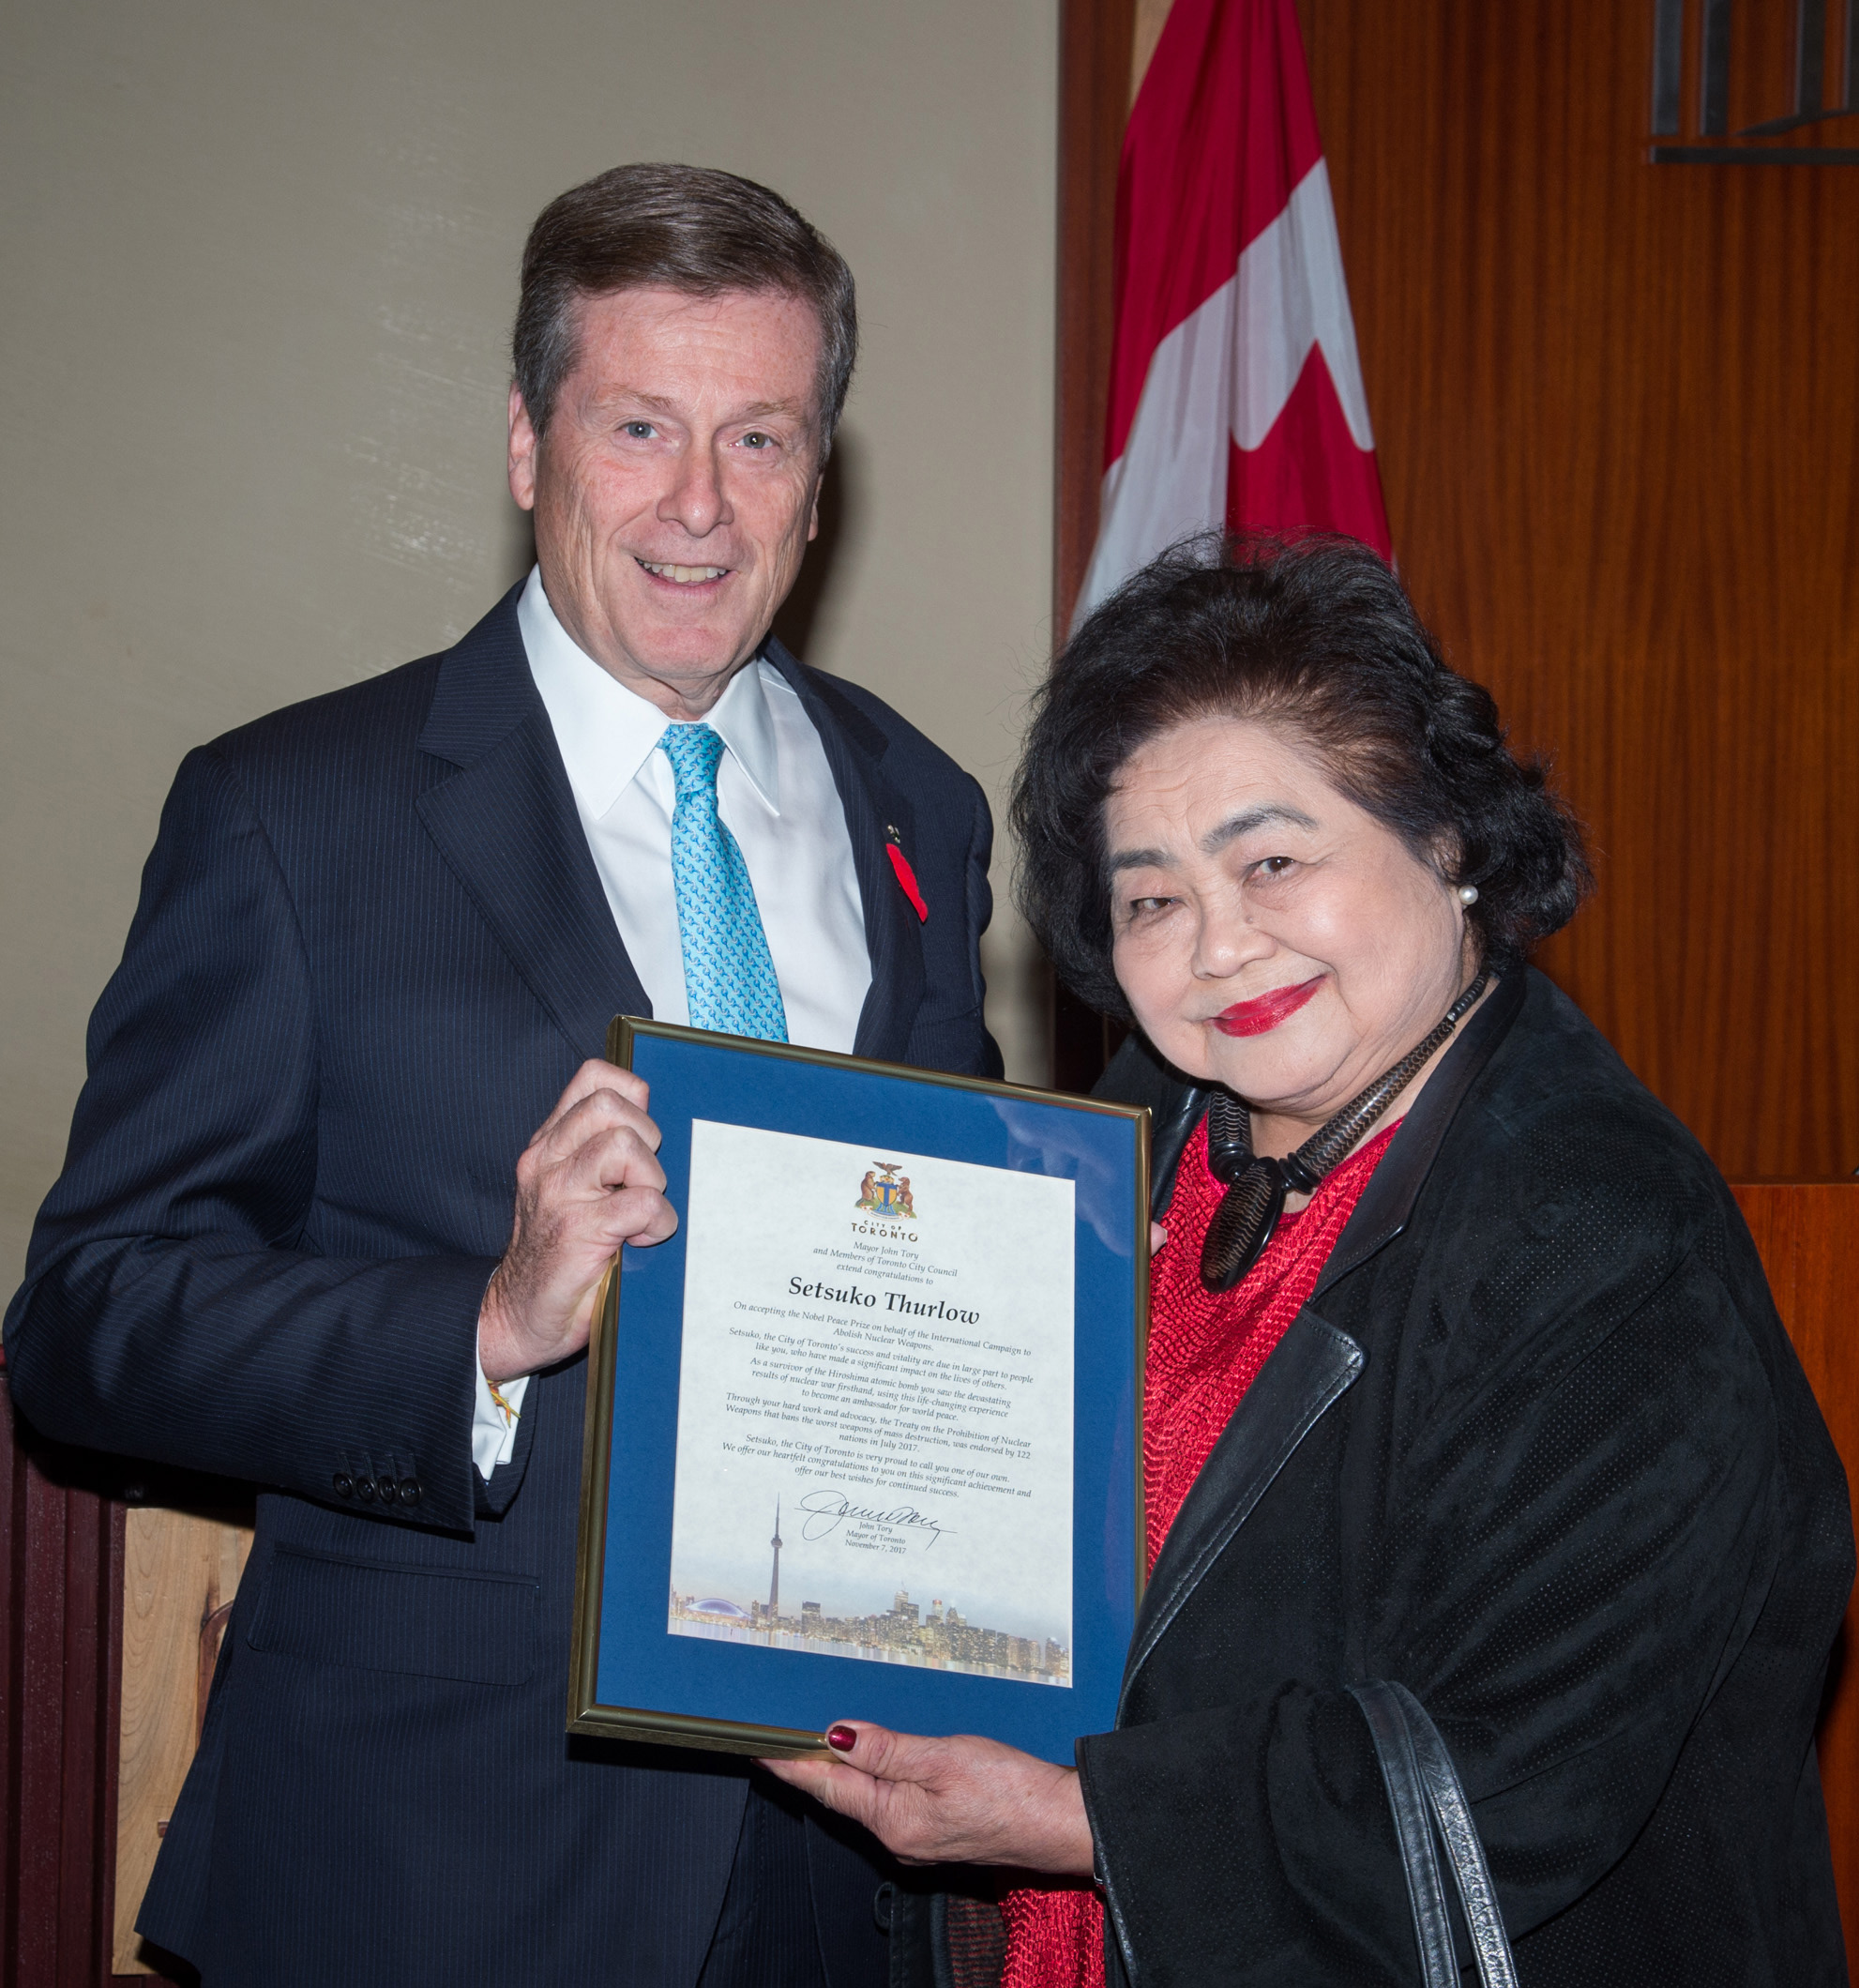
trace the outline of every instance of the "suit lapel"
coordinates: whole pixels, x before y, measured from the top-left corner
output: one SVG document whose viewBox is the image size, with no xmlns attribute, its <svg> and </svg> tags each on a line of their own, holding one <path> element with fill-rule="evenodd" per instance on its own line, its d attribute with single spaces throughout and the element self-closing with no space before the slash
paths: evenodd
<svg viewBox="0 0 1859 1988">
<path fill-rule="evenodd" d="M 1120 1702 L 1126 1700 L 1133 1680 L 1207 1571 L 1229 1544 L 1308 1431 L 1359 1376 L 1367 1361 L 1358 1343 L 1307 1307 L 1293 1321 L 1242 1399 L 1175 1517 L 1151 1575 L 1136 1622 Z"/>
<path fill-rule="evenodd" d="M 425 827 L 491 928 L 514 965 L 581 1056 L 602 1055 L 608 1021 L 617 1012 L 650 1015 L 647 998 L 627 954 L 592 859 L 552 730 L 528 668 L 516 615 L 517 587 L 445 658 L 418 749 L 457 769 L 422 792 L 416 804 Z"/>
<path fill-rule="evenodd" d="M 1313 1301 L 1402 1232 L 1457 1112 L 1470 1087 L 1502 1044 L 1523 1004 L 1532 969 L 1519 968 L 1506 972 L 1475 1013 L 1468 1020 L 1405 1116 L 1366 1186 L 1312 1292 Z"/>
<path fill-rule="evenodd" d="M 883 776 L 882 761 L 887 743 L 881 730 L 832 688 L 831 679 L 805 669 L 778 643 L 770 641 L 763 652 L 794 690 L 820 737 L 841 800 L 860 889 L 871 977 L 853 1047 L 859 1056 L 890 1061 L 902 1061 L 926 983 L 920 924 L 902 891 L 884 849 L 892 830 L 906 852 L 915 846 L 914 813 L 907 799 Z"/>
<path fill-rule="evenodd" d="M 1215 1559 L 1225 1550 L 1308 1431 L 1354 1382 L 1367 1363 L 1361 1346 L 1306 1305 L 1245 1394 L 1175 1518 L 1151 1576 L 1136 1623 L 1122 1690 L 1125 1700 L 1136 1675 Z M 1455 1115 L 1473 1083 L 1504 1041 L 1526 997 L 1529 970 L 1506 973 L 1430 1077 L 1368 1181 L 1313 1290 L 1313 1301 L 1402 1232 Z M 1170 1154 L 1169 1185 L 1183 1145 L 1205 1108 L 1207 1093 L 1168 1074 L 1151 1050 L 1125 1045 L 1101 1093 L 1151 1105 L 1163 1137 L 1180 1133 Z M 1167 1196 L 1157 1182 L 1156 1219 L 1165 1211 Z"/>
</svg>

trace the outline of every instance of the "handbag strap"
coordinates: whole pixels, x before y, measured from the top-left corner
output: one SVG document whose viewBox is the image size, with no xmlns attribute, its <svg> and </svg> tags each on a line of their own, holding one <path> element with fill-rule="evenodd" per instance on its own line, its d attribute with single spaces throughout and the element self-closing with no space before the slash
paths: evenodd
<svg viewBox="0 0 1859 1988">
<path fill-rule="evenodd" d="M 1384 1679 L 1349 1686 L 1368 1722 L 1392 1812 L 1407 1880 L 1424 1988 L 1457 1988 L 1459 1976 L 1431 1825 L 1436 1823 L 1459 1897 L 1483 1988 L 1518 1988 L 1515 1965 L 1483 1848 L 1451 1756 L 1428 1714 L 1406 1686 Z"/>
<path fill-rule="evenodd" d="M 1391 1808 L 1405 1874 L 1425 1988 L 1457 1988 L 1458 1975 L 1447 1906 L 1435 1851 L 1427 1798 L 1405 1710 L 1387 1681 L 1373 1680 L 1349 1688 L 1360 1706 L 1369 1728 Z"/>
</svg>

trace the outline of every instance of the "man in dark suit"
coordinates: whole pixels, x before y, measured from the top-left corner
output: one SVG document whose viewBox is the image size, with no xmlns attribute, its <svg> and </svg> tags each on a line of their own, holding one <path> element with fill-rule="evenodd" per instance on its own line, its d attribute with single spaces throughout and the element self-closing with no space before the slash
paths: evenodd
<svg viewBox="0 0 1859 1988">
<path fill-rule="evenodd" d="M 627 1010 L 962 1072 L 999 1073 L 980 1011 L 991 824 L 976 783 L 875 697 L 799 665 L 767 633 L 800 564 L 856 342 L 851 277 L 828 243 L 766 189 L 688 167 L 625 167 L 564 195 L 540 217 L 525 251 L 510 423 L 510 487 L 535 516 L 537 569 L 453 649 L 254 723 L 189 755 L 168 802 L 122 965 L 98 1006 L 66 1169 L 43 1207 L 5 1340 L 15 1402 L 46 1434 L 255 1481 L 258 1526 L 197 1754 L 141 1916 L 142 1931 L 220 1984 L 700 1983 L 705 1988 L 863 1988 L 886 1979 L 878 1850 L 735 1760 L 569 1740 L 563 1733 L 587 1331 L 596 1282 L 614 1249 L 671 1233 L 643 1085 L 597 1059 L 610 1016 Z"/>
</svg>

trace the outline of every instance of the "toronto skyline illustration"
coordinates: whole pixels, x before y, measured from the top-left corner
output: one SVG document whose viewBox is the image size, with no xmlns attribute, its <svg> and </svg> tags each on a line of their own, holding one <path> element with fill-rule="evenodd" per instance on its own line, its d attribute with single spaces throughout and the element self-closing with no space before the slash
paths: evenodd
<svg viewBox="0 0 1859 1988">
<path fill-rule="evenodd" d="M 768 1600 L 679 1592 L 674 1582 L 670 1597 L 669 1632 L 733 1642 L 1070 1687 L 1070 1651 L 1056 1639 L 1021 1636 L 968 1620 L 954 1605 L 933 1597 L 927 1616 L 906 1589 L 899 1587 L 889 1611 L 849 1616 L 827 1616 L 818 1601 L 803 1600 L 796 1614 L 783 1615 L 780 1601 L 780 1500 L 777 1497 Z"/>
</svg>

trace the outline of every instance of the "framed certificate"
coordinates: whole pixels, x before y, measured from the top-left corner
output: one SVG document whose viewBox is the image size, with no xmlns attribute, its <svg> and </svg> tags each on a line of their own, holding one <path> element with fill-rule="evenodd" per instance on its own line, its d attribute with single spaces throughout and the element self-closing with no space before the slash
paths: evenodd
<svg viewBox="0 0 1859 1988">
<path fill-rule="evenodd" d="M 610 1034 L 610 1058 L 646 1078 L 678 1232 L 664 1244 L 624 1252 L 599 1305 L 588 1375 L 569 1730 L 764 1755 L 814 1753 L 834 1719 L 861 1716 L 909 1732 L 982 1734 L 1068 1765 L 1077 1737 L 1111 1728 L 1141 1587 L 1140 1403 L 1148 1278 L 1149 1115 L 1141 1110 L 621 1017 Z"/>
</svg>

